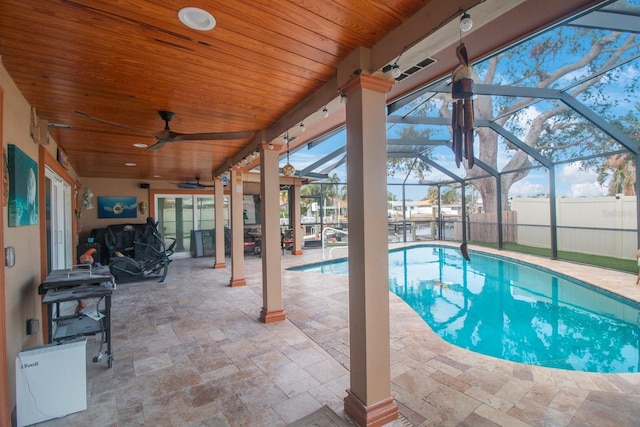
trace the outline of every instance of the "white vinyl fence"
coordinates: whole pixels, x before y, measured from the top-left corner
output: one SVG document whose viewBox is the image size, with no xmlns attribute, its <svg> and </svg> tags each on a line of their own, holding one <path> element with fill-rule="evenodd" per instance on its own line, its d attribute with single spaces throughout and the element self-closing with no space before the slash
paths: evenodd
<svg viewBox="0 0 640 427">
<path fill-rule="evenodd" d="M 637 249 L 637 216 L 635 196 L 614 196 L 593 198 L 557 198 L 558 250 L 607 256 L 623 259 L 634 259 Z M 550 247 L 551 238 L 549 214 L 549 198 L 511 198 L 510 203 L 511 210 L 517 212 L 517 244 L 538 247 Z"/>
</svg>

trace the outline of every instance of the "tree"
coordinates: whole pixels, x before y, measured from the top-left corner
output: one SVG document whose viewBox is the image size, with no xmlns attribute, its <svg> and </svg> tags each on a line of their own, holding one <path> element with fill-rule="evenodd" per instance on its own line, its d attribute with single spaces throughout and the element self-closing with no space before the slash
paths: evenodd
<svg viewBox="0 0 640 427">
<path fill-rule="evenodd" d="M 396 174 L 405 174 L 413 173 L 421 179 L 429 168 L 427 163 L 420 161 L 413 157 L 390 157 L 387 162 L 387 173 L 389 177 Z M 402 127 L 397 135 L 401 140 L 416 141 L 423 141 L 430 139 L 431 131 L 428 129 L 419 129 L 413 126 Z M 416 144 L 417 145 L 402 146 L 396 148 L 403 152 L 410 152 L 423 155 L 427 157 L 431 154 L 432 149 Z M 427 114 L 425 109 L 419 109 L 414 112 L 418 116 Z M 396 147 L 388 144 L 387 148 L 388 152 L 393 152 Z"/>
<path fill-rule="evenodd" d="M 516 65 L 506 68 L 514 84 L 528 83 L 535 88 L 546 88 L 568 86 L 562 81 L 569 78 L 577 84 L 567 91 L 572 97 L 594 97 L 602 102 L 596 106 L 596 113 L 606 118 L 618 100 L 607 97 L 605 91 L 604 77 L 613 78 L 621 71 L 615 69 L 605 74 L 601 74 L 617 63 L 626 52 L 637 47 L 635 34 L 625 35 L 619 33 L 588 30 L 563 31 L 559 28 L 507 52 L 493 57 L 487 62 L 481 82 L 487 84 L 499 82 L 500 63 L 506 61 Z M 565 104 L 557 102 L 524 121 L 523 116 L 532 113 L 532 108 L 523 108 L 531 101 L 527 99 L 502 99 L 496 103 L 492 97 L 484 96 L 479 98 L 476 105 L 477 115 L 481 117 L 493 117 L 493 112 L 497 111 L 497 118 L 508 111 L 517 111 L 496 120 L 499 125 L 512 128 L 514 133 L 522 135 L 522 141 L 553 160 L 559 151 L 570 150 L 576 157 L 590 154 L 612 145 L 611 139 L 591 123 L 579 117 Z M 532 166 L 530 158 L 523 150 L 513 149 L 513 155 L 501 171 L 516 171 L 502 176 L 502 210 L 506 207 L 510 187 L 528 174 L 527 168 Z M 479 159 L 497 170 L 498 146 L 498 134 L 487 128 L 478 128 L 477 132 L 480 142 Z M 473 183 L 481 194 L 485 210 L 489 212 L 495 211 L 497 194 L 495 178 L 481 178 Z M 578 60 L 549 69 L 549 64 L 557 63 L 560 58 L 583 51 Z M 580 82 L 579 76 L 570 76 L 586 68 L 594 78 Z M 469 178 L 477 177 L 484 173 L 478 167 L 467 171 Z"/>
<path fill-rule="evenodd" d="M 612 82 L 621 82 L 625 68 L 619 65 L 628 57 L 638 53 L 638 43 L 636 34 L 568 27 L 564 26 L 553 29 L 475 65 L 475 81 L 480 84 L 522 86 L 544 89 L 559 89 L 576 98 L 610 123 L 623 121 L 615 116 L 623 103 L 636 93 L 640 79 L 629 79 L 625 84 L 623 92 L 610 95 Z M 560 101 L 503 96 L 491 96 L 479 95 L 475 101 L 475 117 L 492 121 L 517 136 L 521 141 L 552 161 L 585 157 L 611 150 L 618 145 L 600 129 Z M 508 160 L 500 170 L 498 164 L 500 135 L 490 128 L 476 127 L 475 134 L 480 147 L 475 157 L 501 173 L 502 209 L 506 208 L 509 191 L 512 185 L 525 177 L 534 164 L 528 154 L 507 142 Z M 480 192 L 486 212 L 494 212 L 497 208 L 497 185 L 495 180 L 477 165 L 466 171 L 471 184 Z M 451 117 L 450 94 L 442 94 L 421 105 L 415 112 L 425 116 L 437 109 L 442 117 Z M 602 172 L 617 170 L 626 177 L 630 172 L 629 168 L 616 169 L 616 161 L 607 167 L 605 159 L 596 157 L 581 163 L 583 168 L 599 167 Z M 625 121 L 637 120 L 639 111 L 635 110 Z"/>
<path fill-rule="evenodd" d="M 635 187 L 636 183 L 636 162 L 635 155 L 631 153 L 625 154 L 617 154 L 609 157 L 607 161 L 598 166 L 598 182 L 603 185 L 610 179 L 608 195 L 613 196 L 619 193 L 629 196 L 636 195 Z M 635 111 L 630 111 L 627 115 L 617 122 L 618 126 L 621 128 L 635 140 L 640 142 L 640 104 L 636 104 Z"/>
<path fill-rule="evenodd" d="M 429 202 L 434 205 L 438 203 L 438 192 L 440 192 L 440 200 L 441 204 L 452 204 L 458 201 L 460 201 L 460 197 L 458 193 L 458 189 L 456 187 L 448 186 L 439 186 L 435 185 L 430 187 L 428 191 L 427 196 L 421 199 Z"/>
</svg>

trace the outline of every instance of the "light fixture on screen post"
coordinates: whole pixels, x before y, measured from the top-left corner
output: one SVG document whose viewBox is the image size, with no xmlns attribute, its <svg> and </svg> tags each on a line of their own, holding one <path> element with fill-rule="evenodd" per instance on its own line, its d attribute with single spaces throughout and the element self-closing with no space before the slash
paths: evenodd
<svg viewBox="0 0 640 427">
<path fill-rule="evenodd" d="M 324 108 L 323 106 L 322 113 L 324 118 L 327 118 L 329 116 L 329 112 L 326 106 Z"/>
<path fill-rule="evenodd" d="M 289 146 L 289 141 L 288 134 L 285 134 L 285 138 L 287 142 L 287 153 L 286 151 L 287 159 L 287 163 L 283 166 L 282 171 L 284 176 L 290 177 L 294 175 L 295 173 L 295 168 L 290 164 L 289 157 L 290 153 Z"/>
<path fill-rule="evenodd" d="M 301 122 L 299 126 L 300 127 L 300 131 L 303 132 L 305 132 L 306 128 L 304 124 L 304 122 Z"/>
</svg>

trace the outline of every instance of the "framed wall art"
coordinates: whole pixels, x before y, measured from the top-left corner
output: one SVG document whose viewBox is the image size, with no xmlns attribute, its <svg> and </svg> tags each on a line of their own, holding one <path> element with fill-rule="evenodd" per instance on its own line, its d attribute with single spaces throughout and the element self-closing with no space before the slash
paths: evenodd
<svg viewBox="0 0 640 427">
<path fill-rule="evenodd" d="M 98 218 L 137 218 L 137 197 L 120 197 L 104 196 L 102 197 L 98 197 Z"/>
<path fill-rule="evenodd" d="M 9 184 L 8 219 L 8 225 L 11 227 L 25 226 L 38 224 L 38 190 L 37 186 L 38 178 L 38 174 L 37 163 L 27 155 L 14 144 L 8 144 L 7 152 L 8 156 Z"/>
</svg>

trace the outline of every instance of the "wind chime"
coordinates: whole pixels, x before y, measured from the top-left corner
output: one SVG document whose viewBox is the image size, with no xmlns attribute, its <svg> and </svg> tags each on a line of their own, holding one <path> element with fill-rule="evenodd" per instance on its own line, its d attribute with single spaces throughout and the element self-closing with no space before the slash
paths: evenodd
<svg viewBox="0 0 640 427">
<path fill-rule="evenodd" d="M 474 162 L 473 143 L 474 137 L 473 133 L 474 125 L 473 88 L 474 90 L 473 70 L 469 63 L 466 48 L 463 43 L 460 43 L 456 50 L 456 55 L 459 61 L 459 66 L 452 72 L 452 96 L 453 100 L 452 119 L 452 132 L 453 136 L 452 147 L 455 157 L 455 161 L 458 168 L 463 161 L 463 158 L 467 159 L 469 169 L 473 168 Z"/>
</svg>

